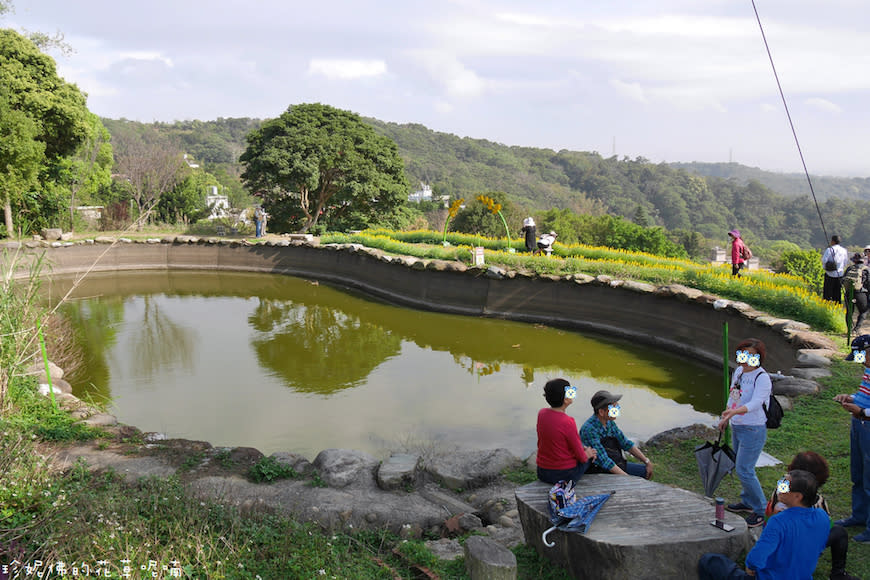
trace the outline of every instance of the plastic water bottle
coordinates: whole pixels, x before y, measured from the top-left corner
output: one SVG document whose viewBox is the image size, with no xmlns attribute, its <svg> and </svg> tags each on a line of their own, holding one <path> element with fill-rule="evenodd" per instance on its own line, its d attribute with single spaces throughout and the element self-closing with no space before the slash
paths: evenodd
<svg viewBox="0 0 870 580">
<path fill-rule="evenodd" d="M 715 517 L 716 525 L 721 527 L 724 523 L 724 506 L 725 500 L 721 497 L 717 497 L 715 500 Z"/>
</svg>

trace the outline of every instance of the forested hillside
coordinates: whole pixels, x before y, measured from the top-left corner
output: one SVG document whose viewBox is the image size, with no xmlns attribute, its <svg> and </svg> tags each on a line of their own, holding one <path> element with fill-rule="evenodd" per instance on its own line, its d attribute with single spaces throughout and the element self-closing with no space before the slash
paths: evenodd
<svg viewBox="0 0 870 580">
<path fill-rule="evenodd" d="M 786 240 L 806 248 L 827 245 L 811 198 L 796 185 L 797 176 L 776 174 L 729 163 L 721 175 L 702 176 L 702 172 L 713 173 L 722 168 L 714 164 L 653 164 L 642 158 L 605 158 L 596 153 L 507 146 L 481 139 L 463 138 L 433 131 L 419 124 L 398 124 L 366 119 L 378 132 L 396 141 L 410 184 L 428 183 L 436 193 L 469 199 L 483 191 L 502 191 L 525 212 L 568 208 L 578 213 L 609 213 L 674 230 L 697 232 L 716 243 L 726 243 L 725 231 L 737 226 L 750 242 Z M 234 180 L 239 173 L 238 156 L 245 147 L 245 134 L 260 125 L 260 119 L 220 119 L 213 121 L 192 121 L 153 124 L 156 129 L 173 137 L 186 151 L 223 180 Z M 856 197 L 870 198 L 870 179 L 815 178 L 821 201 L 821 209 L 828 235 L 839 233 L 850 246 L 870 244 L 870 202 Z M 106 119 L 104 123 L 111 132 L 115 122 Z"/>
<path fill-rule="evenodd" d="M 693 162 L 689 163 L 670 163 L 672 167 L 685 170 L 701 176 L 733 179 L 743 185 L 752 180 L 756 180 L 772 190 L 787 196 L 796 196 L 809 194 L 810 190 L 806 175 L 802 173 L 775 173 L 735 163 L 708 163 Z M 819 199 L 838 197 L 846 199 L 855 199 L 870 200 L 870 178 L 847 178 L 811 175 L 814 192 Z"/>
</svg>

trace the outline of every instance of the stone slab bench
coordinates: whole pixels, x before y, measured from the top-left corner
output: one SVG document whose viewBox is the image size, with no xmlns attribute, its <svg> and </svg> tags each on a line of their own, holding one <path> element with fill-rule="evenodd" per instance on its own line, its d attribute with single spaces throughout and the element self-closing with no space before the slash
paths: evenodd
<svg viewBox="0 0 870 580">
<path fill-rule="evenodd" d="M 541 534 L 552 526 L 547 507 L 550 484 L 539 482 L 530 483 L 516 490 L 517 505 L 526 544 L 535 548 L 539 555 L 566 569 L 574 578 L 617 579 L 697 578 L 697 562 L 704 552 L 718 552 L 737 559 L 750 544 L 750 535 L 744 519 L 726 511 L 725 522 L 736 528 L 729 533 L 709 524 L 714 518 L 714 505 L 698 494 L 635 477 L 604 474 L 586 474 L 575 487 L 578 497 L 616 491 L 600 510 L 586 533 L 553 531 L 546 538 L 556 546 L 548 548 L 543 543 Z"/>
</svg>

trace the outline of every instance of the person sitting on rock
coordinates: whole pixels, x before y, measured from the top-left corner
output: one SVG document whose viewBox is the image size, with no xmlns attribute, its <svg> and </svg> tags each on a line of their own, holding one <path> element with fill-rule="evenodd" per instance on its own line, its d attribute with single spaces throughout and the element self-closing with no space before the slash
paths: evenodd
<svg viewBox="0 0 870 580">
<path fill-rule="evenodd" d="M 653 476 L 653 465 L 636 444 L 627 439 L 615 422 L 620 413 L 619 401 L 623 395 L 615 395 L 605 390 L 599 390 L 592 396 L 591 403 L 594 413 L 581 427 L 580 436 L 583 443 L 597 450 L 597 457 L 590 468 L 588 473 L 609 473 L 642 477 L 649 479 Z M 626 461 L 622 451 L 627 451 L 643 463 L 641 464 Z"/>
<path fill-rule="evenodd" d="M 544 397 L 550 406 L 539 411 L 537 421 L 537 431 L 538 441 L 536 461 L 538 479 L 544 482 L 554 484 L 563 481 L 577 482 L 587 470 L 591 462 L 596 456 L 595 449 L 584 447 L 578 434 L 575 420 L 566 413 L 566 408 L 572 404 L 576 395 L 576 388 L 563 378 L 549 380 L 544 387 Z"/>
</svg>

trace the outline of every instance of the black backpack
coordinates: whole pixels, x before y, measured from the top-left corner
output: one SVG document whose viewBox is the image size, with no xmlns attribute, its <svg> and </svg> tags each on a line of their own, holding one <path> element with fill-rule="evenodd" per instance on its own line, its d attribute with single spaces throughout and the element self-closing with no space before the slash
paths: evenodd
<svg viewBox="0 0 870 580">
<path fill-rule="evenodd" d="M 763 404 L 763 408 L 766 418 L 766 427 L 769 429 L 775 429 L 780 427 L 784 414 L 784 410 L 772 392 L 771 393 L 767 406 Z"/>
<path fill-rule="evenodd" d="M 784 411 L 781 405 L 773 393 L 771 388 L 771 393 L 767 404 L 763 404 L 762 407 L 766 417 L 766 427 L 769 429 L 776 429 L 780 427 L 784 415 Z M 758 375 L 755 378 L 755 382 L 757 382 Z M 741 376 L 743 374 L 741 369 Z"/>
</svg>

